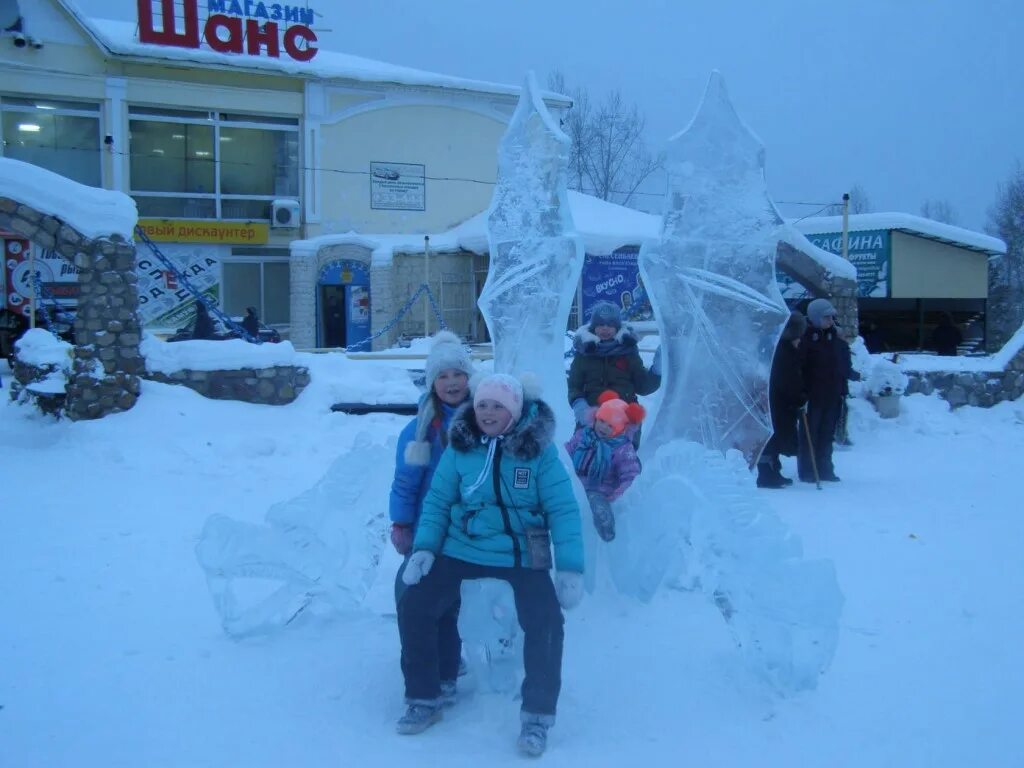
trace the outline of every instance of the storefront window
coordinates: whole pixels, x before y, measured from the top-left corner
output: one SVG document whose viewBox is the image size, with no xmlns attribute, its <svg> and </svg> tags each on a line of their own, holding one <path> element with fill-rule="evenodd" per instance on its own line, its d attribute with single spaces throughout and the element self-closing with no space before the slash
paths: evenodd
<svg viewBox="0 0 1024 768">
<path fill-rule="evenodd" d="M 102 186 L 99 106 L 95 104 L 2 98 L 0 102 L 2 115 L 3 156 L 36 165 L 87 185 L 97 187 Z"/>
<path fill-rule="evenodd" d="M 282 197 L 298 198 L 299 192 L 299 136 L 297 118 L 277 118 L 132 107 L 131 112 L 131 187 L 142 216 L 269 220 L 272 200 Z M 188 199 L 196 202 L 191 207 L 185 204 Z"/>
<path fill-rule="evenodd" d="M 131 153 L 131 182 L 133 191 L 146 191 L 209 194 L 215 193 L 215 162 L 213 149 L 214 129 L 210 126 L 139 120 L 131 120 L 130 125 Z"/>
<path fill-rule="evenodd" d="M 289 324 L 290 320 L 290 268 L 286 249 L 235 248 L 231 260 L 225 260 L 222 265 L 223 295 L 223 308 L 230 316 L 243 317 L 248 306 L 255 306 L 263 323 L 269 325 Z"/>
</svg>

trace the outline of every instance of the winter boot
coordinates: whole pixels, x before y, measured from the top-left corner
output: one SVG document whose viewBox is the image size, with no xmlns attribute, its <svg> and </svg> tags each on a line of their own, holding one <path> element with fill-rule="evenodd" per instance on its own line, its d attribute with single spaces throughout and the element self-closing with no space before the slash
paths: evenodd
<svg viewBox="0 0 1024 768">
<path fill-rule="evenodd" d="M 776 455 L 773 464 L 774 470 L 785 486 L 793 485 L 793 479 L 782 475 L 781 473 L 782 467 L 782 462 L 778 455 Z"/>
<path fill-rule="evenodd" d="M 517 742 L 518 751 L 525 756 L 534 757 L 539 757 L 545 752 L 547 741 L 547 734 L 550 718 L 523 713 L 521 732 Z"/>
<path fill-rule="evenodd" d="M 442 680 L 440 684 L 441 693 L 440 700 L 441 707 L 449 707 L 454 706 L 457 700 L 457 686 L 455 680 Z"/>
<path fill-rule="evenodd" d="M 593 517 L 593 523 L 601 539 L 607 542 L 615 539 L 615 519 L 609 502 L 605 496 L 596 492 L 587 493 Z"/>
<path fill-rule="evenodd" d="M 441 707 L 438 702 L 431 702 L 419 700 L 409 702 L 405 713 L 398 721 L 396 727 L 397 732 L 402 735 L 410 735 L 419 734 L 442 719 Z"/>
<path fill-rule="evenodd" d="M 772 464 L 767 462 L 759 462 L 757 466 L 758 474 L 756 484 L 758 488 L 762 488 L 779 489 L 788 486 L 784 478 L 777 472 Z"/>
</svg>

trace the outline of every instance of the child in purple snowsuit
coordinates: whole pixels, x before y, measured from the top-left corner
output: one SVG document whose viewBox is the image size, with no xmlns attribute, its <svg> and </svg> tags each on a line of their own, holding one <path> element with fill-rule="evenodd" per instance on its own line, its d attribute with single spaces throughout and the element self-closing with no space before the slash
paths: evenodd
<svg viewBox="0 0 1024 768">
<path fill-rule="evenodd" d="M 615 523 L 610 504 L 621 496 L 640 473 L 641 468 L 632 439 L 636 428 L 644 418 L 644 408 L 637 403 L 627 403 L 619 398 L 615 392 L 601 393 L 593 427 L 580 426 L 566 445 L 577 474 L 581 478 L 590 503 L 595 527 L 603 541 L 611 541 L 615 536 Z"/>
</svg>

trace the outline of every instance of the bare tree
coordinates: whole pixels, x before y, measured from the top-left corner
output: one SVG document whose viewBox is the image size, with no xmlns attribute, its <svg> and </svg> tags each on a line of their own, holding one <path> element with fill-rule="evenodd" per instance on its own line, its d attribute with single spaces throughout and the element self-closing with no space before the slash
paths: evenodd
<svg viewBox="0 0 1024 768">
<path fill-rule="evenodd" d="M 569 90 L 562 74 L 556 71 L 548 79 L 549 88 L 570 96 L 575 104 L 563 121 L 563 128 L 572 139 L 573 147 L 570 156 L 570 187 L 622 205 L 629 205 L 640 187 L 654 172 L 663 167 L 664 159 L 662 155 L 652 155 L 644 139 L 645 120 L 635 105 L 627 105 L 618 91 L 610 92 L 596 108 L 585 90 L 578 87 Z"/>
<path fill-rule="evenodd" d="M 993 258 L 990 262 L 989 277 L 988 328 L 988 343 L 990 348 L 998 348 L 1019 328 L 1024 320 L 1024 166 L 1018 161 L 1005 183 L 997 188 L 996 201 L 989 211 L 990 231 L 1005 242 L 1007 250 L 1005 255 Z"/>
<path fill-rule="evenodd" d="M 955 215 L 952 206 L 948 200 L 928 199 L 921 206 L 920 212 L 923 217 L 949 224 L 955 224 Z"/>
</svg>

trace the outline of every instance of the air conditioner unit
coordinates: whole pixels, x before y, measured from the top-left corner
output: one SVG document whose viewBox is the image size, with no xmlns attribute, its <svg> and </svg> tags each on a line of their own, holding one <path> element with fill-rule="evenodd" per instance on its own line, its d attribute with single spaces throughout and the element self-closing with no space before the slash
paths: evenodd
<svg viewBox="0 0 1024 768">
<path fill-rule="evenodd" d="M 280 199 L 273 201 L 272 206 L 271 228 L 292 229 L 299 227 L 301 218 L 300 211 L 300 201 L 293 199 Z"/>
</svg>

